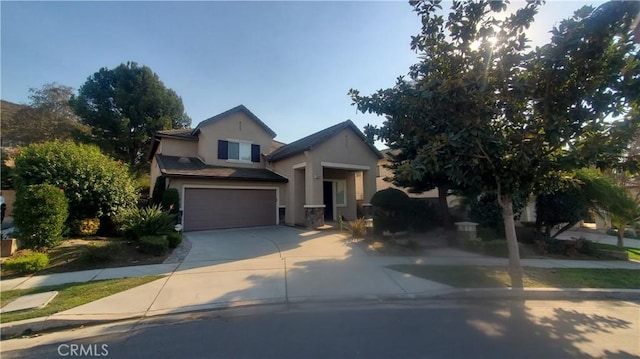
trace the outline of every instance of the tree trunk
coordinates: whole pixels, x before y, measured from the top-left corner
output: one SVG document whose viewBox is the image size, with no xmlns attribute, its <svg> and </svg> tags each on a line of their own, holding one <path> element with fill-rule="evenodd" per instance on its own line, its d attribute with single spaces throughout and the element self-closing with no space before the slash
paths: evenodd
<svg viewBox="0 0 640 359">
<path fill-rule="evenodd" d="M 523 282 L 522 278 L 523 274 L 523 270 L 520 261 L 519 249 L 517 239 L 515 228 L 515 224 L 513 216 L 513 206 L 512 197 L 509 195 L 503 195 L 499 197 L 499 201 L 502 208 L 503 220 L 509 255 L 509 273 L 513 289 L 514 288 L 523 288 Z"/>
<path fill-rule="evenodd" d="M 447 200 L 448 186 L 438 186 L 438 201 L 440 209 L 440 213 L 441 221 L 442 225 L 447 229 L 453 229 L 454 227 L 452 219 L 450 214 Z"/>
<path fill-rule="evenodd" d="M 618 228 L 617 233 L 617 247 L 619 248 L 623 248 L 624 246 L 624 241 L 623 243 L 624 236 L 624 232 L 625 228 Z"/>
</svg>

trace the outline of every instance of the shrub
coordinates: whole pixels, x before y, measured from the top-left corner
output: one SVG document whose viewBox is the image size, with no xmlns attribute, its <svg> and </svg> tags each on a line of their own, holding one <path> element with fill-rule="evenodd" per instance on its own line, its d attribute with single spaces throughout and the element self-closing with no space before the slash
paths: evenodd
<svg viewBox="0 0 640 359">
<path fill-rule="evenodd" d="M 567 188 L 548 195 L 539 195 L 536 199 L 536 221 L 538 226 L 543 227 L 545 236 L 550 237 L 552 228 L 557 225 L 571 223 L 577 223 L 589 214 L 589 209 L 590 203 L 582 192 L 580 188 L 571 186 Z"/>
<path fill-rule="evenodd" d="M 508 251 L 507 240 L 492 240 L 490 241 L 486 241 L 482 242 L 483 249 L 483 253 L 486 255 L 498 257 L 508 257 L 509 252 Z"/>
<path fill-rule="evenodd" d="M 162 199 L 161 204 L 163 208 L 173 214 L 179 214 L 180 202 L 178 190 L 174 188 L 170 188 L 165 190 L 163 196 L 162 194 Z"/>
<path fill-rule="evenodd" d="M 174 230 L 176 215 L 172 214 L 167 211 L 163 211 L 160 205 L 153 205 L 145 208 L 136 208 L 126 209 L 122 211 L 118 218 L 120 229 L 126 238 L 136 240 L 144 236 L 148 236 L 171 233 Z"/>
<path fill-rule="evenodd" d="M 392 188 L 389 188 L 376 192 L 373 196 L 370 203 L 374 206 L 382 208 L 389 211 L 401 211 L 406 210 L 410 203 L 410 199 L 406 193 L 400 190 Z"/>
<path fill-rule="evenodd" d="M 68 223 L 85 218 L 99 218 L 115 216 L 121 209 L 133 206 L 136 200 L 136 193 L 126 165 L 115 161 L 105 155 L 96 146 L 54 141 L 40 144 L 34 144 L 21 148 L 15 159 L 15 176 L 14 180 L 17 191 L 26 186 L 35 184 L 48 183 L 64 190 L 69 204 L 69 214 Z"/>
<path fill-rule="evenodd" d="M 373 215 L 374 219 L 374 231 L 379 234 L 385 231 L 393 233 L 403 231 L 408 229 L 410 222 L 410 216 L 409 207 L 411 202 L 407 194 L 397 189 L 389 188 L 375 193 L 371 200 L 371 204 L 375 206 Z"/>
<path fill-rule="evenodd" d="M 178 232 L 172 232 L 167 235 L 168 244 L 169 248 L 173 249 L 177 247 L 182 241 L 182 234 Z"/>
<path fill-rule="evenodd" d="M 440 218 L 439 210 L 432 204 L 422 199 L 411 199 L 407 211 L 410 218 L 410 227 L 417 232 L 423 232 L 438 225 Z"/>
<path fill-rule="evenodd" d="M 166 177 L 162 176 L 160 176 L 156 178 L 151 198 L 151 203 L 154 204 L 161 204 L 162 202 L 163 195 L 165 191 L 166 187 Z"/>
<path fill-rule="evenodd" d="M 351 234 L 354 239 L 364 238 L 367 234 L 366 223 L 364 218 L 359 218 L 357 219 L 349 222 L 349 230 Z"/>
<path fill-rule="evenodd" d="M 145 236 L 140 238 L 139 243 L 139 251 L 143 253 L 150 254 L 157 256 L 165 255 L 168 251 L 169 245 L 169 241 L 162 236 Z"/>
<path fill-rule="evenodd" d="M 48 184 L 39 184 L 41 185 L 26 186 L 17 191 L 14 211 L 13 213 L 15 224 L 19 233 L 20 242 L 24 248 L 35 249 L 46 249 L 54 247 L 61 242 L 64 228 L 64 223 L 68 215 L 68 204 L 64 194 L 60 189 Z"/>
<path fill-rule="evenodd" d="M 105 245 L 98 245 L 92 244 L 86 247 L 82 254 L 82 260 L 88 263 L 106 263 L 110 262 L 114 260 L 118 257 L 122 250 L 121 246 L 117 243 L 112 242 Z"/>
<path fill-rule="evenodd" d="M 504 224 L 502 214 L 502 209 L 498 203 L 496 194 L 491 192 L 480 195 L 479 197 L 471 196 L 467 200 L 469 207 L 469 216 L 471 220 L 477 222 L 482 226 L 495 229 L 498 235 L 504 236 Z M 519 219 L 521 210 L 524 207 L 525 201 L 520 198 L 520 196 L 515 196 L 513 203 L 514 218 L 515 220 Z"/>
<path fill-rule="evenodd" d="M 37 272 L 47 267 L 49 263 L 49 258 L 46 253 L 26 251 L 20 255 L 15 257 L 9 258 L 3 262 L 3 268 L 8 271 L 17 272 L 21 274 L 28 274 Z"/>
<path fill-rule="evenodd" d="M 72 232 L 77 235 L 86 236 L 90 236 L 95 235 L 98 231 L 100 227 L 100 219 L 96 218 L 84 218 L 86 219 L 77 220 L 73 221 L 72 226 Z"/>
</svg>

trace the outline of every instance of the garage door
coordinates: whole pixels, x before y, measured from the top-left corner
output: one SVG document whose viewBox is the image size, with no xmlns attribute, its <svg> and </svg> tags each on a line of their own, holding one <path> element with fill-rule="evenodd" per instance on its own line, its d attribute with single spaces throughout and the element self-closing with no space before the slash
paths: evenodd
<svg viewBox="0 0 640 359">
<path fill-rule="evenodd" d="M 216 189 L 186 188 L 185 192 L 184 207 L 184 230 L 189 231 L 270 225 L 276 225 L 277 198 L 275 190 L 251 189 Z"/>
</svg>

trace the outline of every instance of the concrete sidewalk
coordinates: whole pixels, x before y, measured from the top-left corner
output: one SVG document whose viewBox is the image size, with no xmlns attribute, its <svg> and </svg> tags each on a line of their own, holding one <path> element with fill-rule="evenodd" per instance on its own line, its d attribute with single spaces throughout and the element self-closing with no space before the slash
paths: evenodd
<svg viewBox="0 0 640 359">
<path fill-rule="evenodd" d="M 314 301 L 368 299 L 373 300 L 423 298 L 457 298 L 501 296 L 507 298 L 514 296 L 573 298 L 610 297 L 640 299 L 640 290 L 569 290 L 558 288 L 513 291 L 509 289 L 463 290 L 391 270 L 385 267 L 392 264 L 459 265 L 507 265 L 507 259 L 480 256 L 450 249 L 434 250 L 421 257 L 370 256 L 359 246 L 348 241 L 346 235 L 337 232 L 304 234 L 304 240 L 295 241 L 282 235 L 281 229 L 258 232 L 234 232 L 188 233 L 185 245 L 192 243 L 193 247 L 179 263 L 104 269 L 11 279 L 0 281 L 1 290 L 20 289 L 57 284 L 160 274 L 167 277 L 47 317 L 1 324 L 2 335 L 16 334 L 28 329 L 36 332 L 57 327 L 186 312 L 260 304 L 289 303 Z M 523 266 L 538 267 L 587 268 L 615 268 L 640 269 L 640 263 L 620 261 L 589 261 L 534 259 L 522 259 Z M 206 245 L 212 236 L 220 236 L 215 246 Z M 237 236 L 246 241 L 245 247 L 238 247 Z M 229 258 L 231 252 L 236 258 Z"/>
</svg>

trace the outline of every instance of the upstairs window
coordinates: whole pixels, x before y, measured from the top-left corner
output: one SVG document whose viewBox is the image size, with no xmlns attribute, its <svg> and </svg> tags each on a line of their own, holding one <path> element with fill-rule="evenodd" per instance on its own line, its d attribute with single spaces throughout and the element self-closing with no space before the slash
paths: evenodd
<svg viewBox="0 0 640 359">
<path fill-rule="evenodd" d="M 256 144 L 252 144 L 248 142 L 218 140 L 218 159 L 248 162 L 260 162 L 260 146 Z"/>
</svg>

